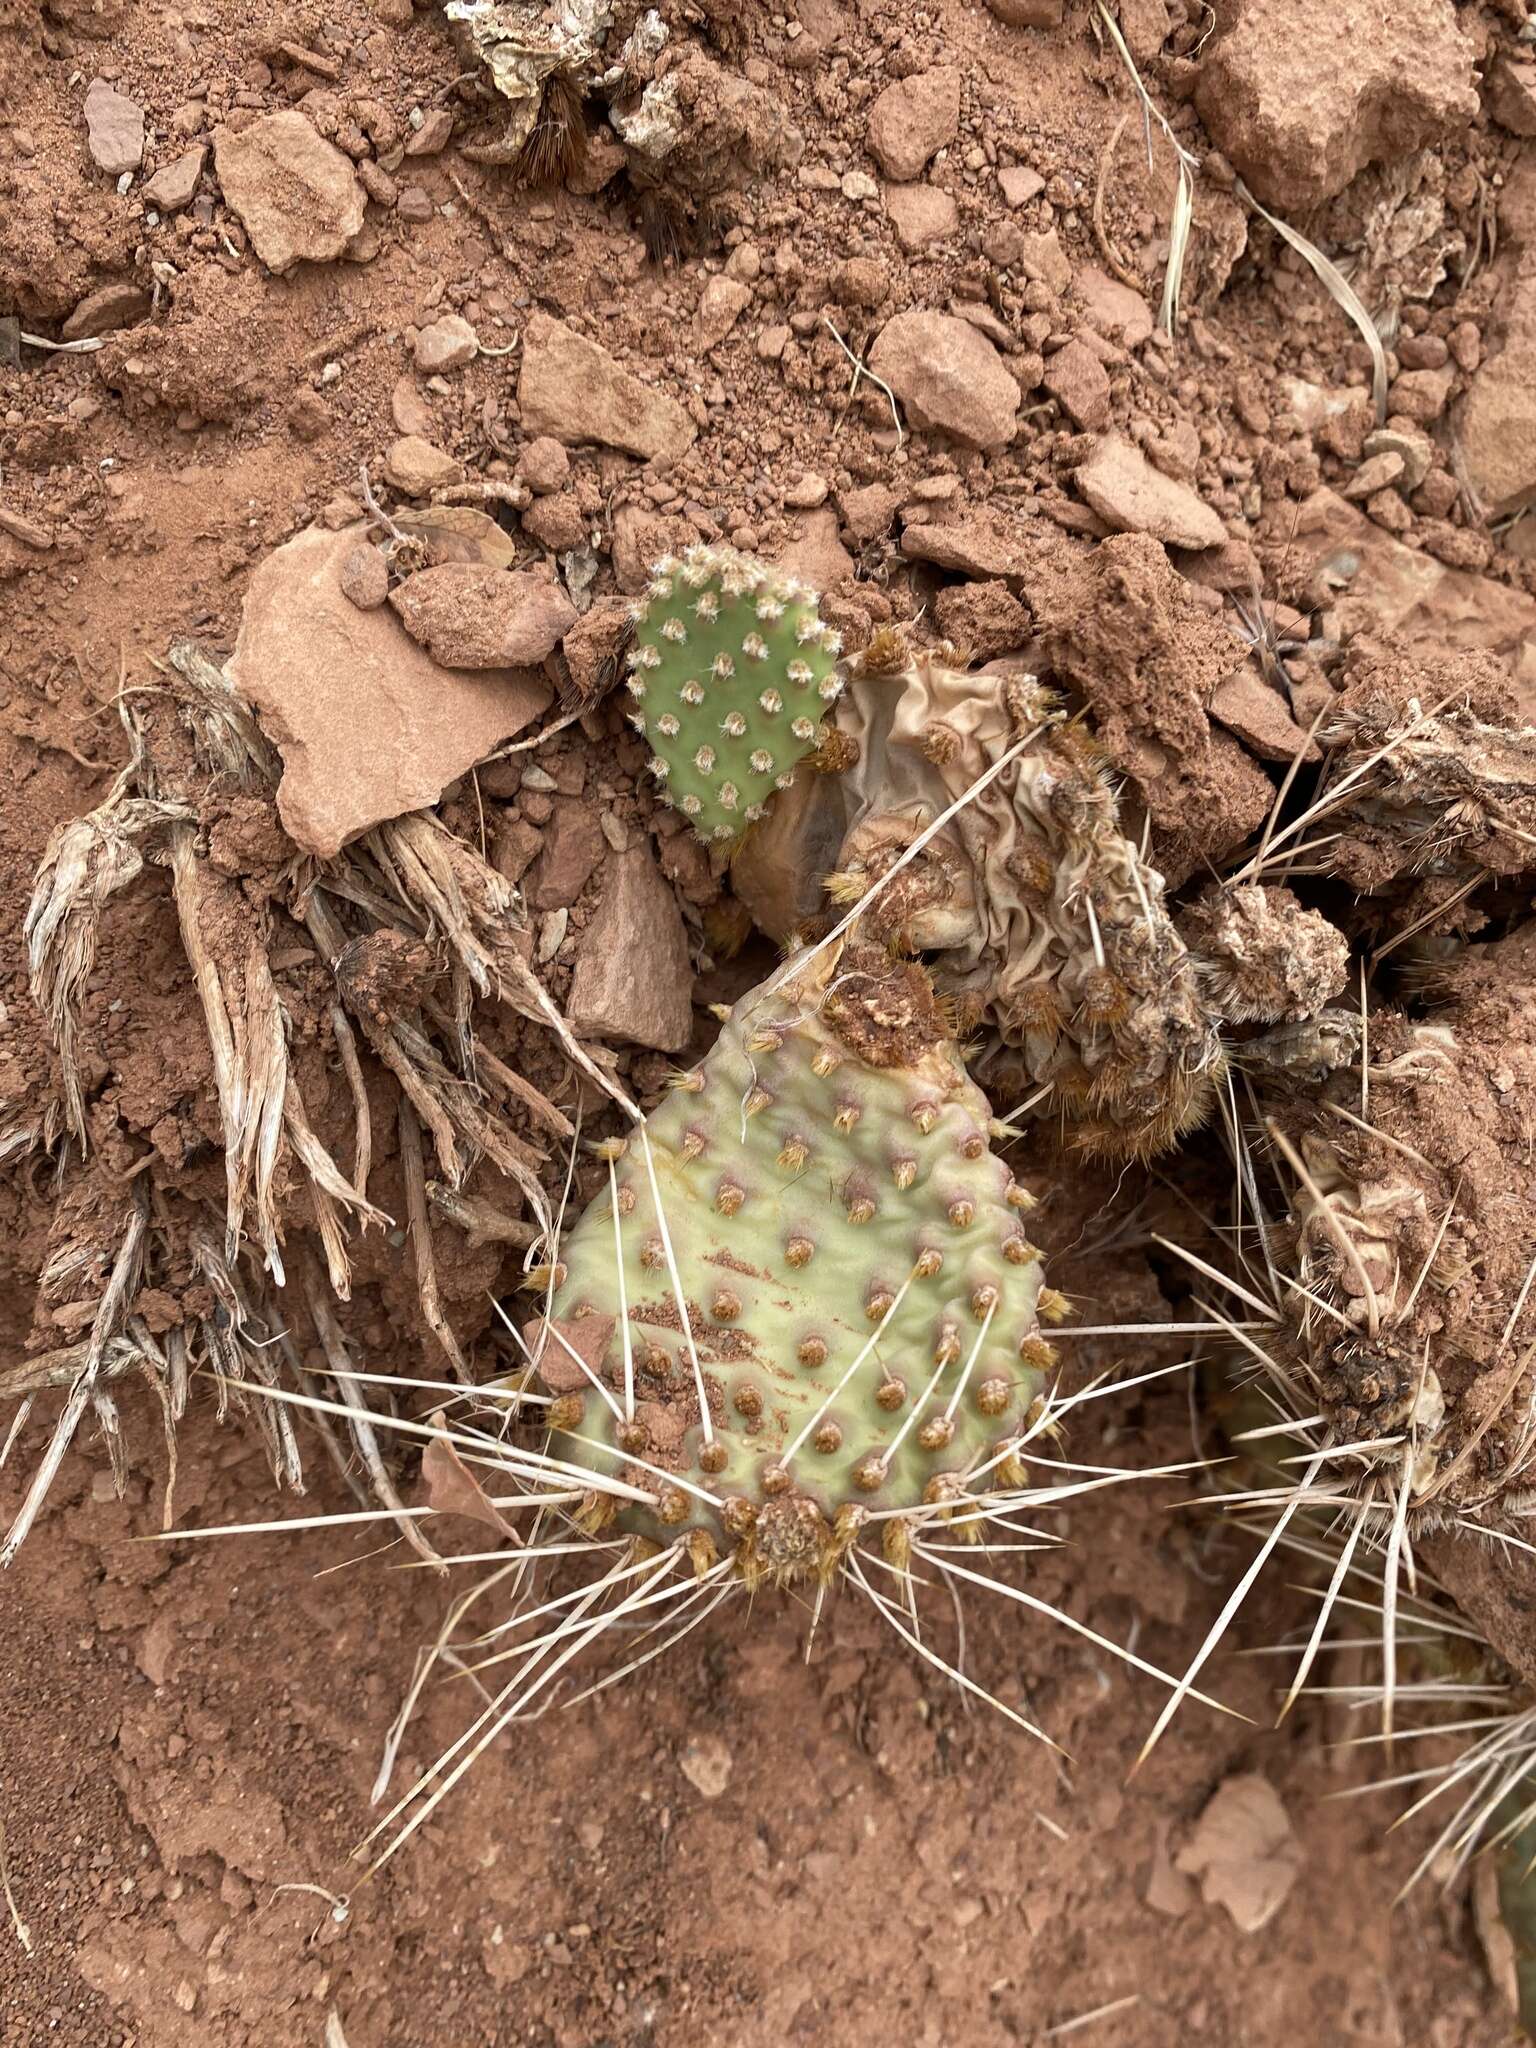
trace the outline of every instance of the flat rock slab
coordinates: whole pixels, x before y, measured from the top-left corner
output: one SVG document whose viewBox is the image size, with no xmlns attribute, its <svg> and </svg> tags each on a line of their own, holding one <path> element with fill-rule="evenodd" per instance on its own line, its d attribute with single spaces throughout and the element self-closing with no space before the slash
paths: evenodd
<svg viewBox="0 0 1536 2048">
<path fill-rule="evenodd" d="M 1156 470 L 1133 444 L 1116 434 L 1103 434 L 1076 473 L 1077 490 L 1092 509 L 1115 531 L 1147 534 L 1169 545 L 1199 550 L 1221 546 L 1228 536 L 1220 518 L 1192 489 Z"/>
<path fill-rule="evenodd" d="M 1026 522 L 1006 508 L 987 506 L 938 523 L 915 521 L 906 525 L 900 540 L 900 552 L 909 559 L 925 561 L 969 577 L 986 579 L 1026 575 L 1042 538 L 1030 522 Z"/>
<path fill-rule="evenodd" d="M 1435 143 L 1476 117 L 1479 103 L 1473 67 L 1478 47 L 1459 26 L 1453 0 L 1249 0 L 1201 59 L 1195 103 L 1215 143 L 1261 200 L 1283 212 L 1305 210 L 1340 192 L 1365 165 Z"/>
<path fill-rule="evenodd" d="M 298 846 L 320 858 L 332 858 L 346 842 L 381 821 L 433 804 L 446 786 L 545 709 L 552 693 L 541 677 L 516 670 L 468 673 L 444 669 L 409 638 L 388 607 L 361 611 L 342 593 L 342 567 L 367 531 L 356 526 L 334 533 L 310 527 L 268 557 L 256 571 L 245 601 L 238 641 L 227 671 L 234 689 L 250 704 L 284 760 L 277 800 L 283 826 Z"/>
<path fill-rule="evenodd" d="M 967 321 L 928 309 L 895 314 L 883 327 L 869 355 L 869 368 L 892 388 L 916 428 L 938 430 L 983 451 L 1001 447 L 1011 439 L 1022 394 L 994 346 Z"/>
<path fill-rule="evenodd" d="M 517 396 L 523 426 L 529 436 L 548 435 L 564 444 L 600 443 L 648 460 L 677 461 L 696 440 L 696 427 L 682 406 L 669 396 L 631 375 L 601 346 L 540 311 L 530 315 L 525 332 Z"/>
<path fill-rule="evenodd" d="M 147 318 L 151 310 L 151 294 L 132 282 L 118 281 L 101 287 L 79 302 L 62 325 L 60 332 L 62 341 L 69 341 L 100 336 L 131 326 Z"/>
<path fill-rule="evenodd" d="M 1296 515 L 1294 551 L 1308 587 L 1322 581 L 1336 593 L 1329 604 L 1341 637 L 1398 635 L 1407 646 L 1442 655 L 1464 648 L 1490 651 L 1505 661 L 1520 698 L 1522 717 L 1536 723 L 1536 599 L 1479 573 L 1447 567 L 1422 550 L 1408 548 L 1333 491 L 1321 487 L 1303 502 Z"/>
<path fill-rule="evenodd" d="M 568 1021 L 579 1035 L 639 1044 L 658 1051 L 679 1052 L 688 1045 L 692 1032 L 692 974 L 685 929 L 676 901 L 646 846 L 633 846 L 623 854 L 610 854 L 602 879 L 598 908 L 581 937 L 567 1008 Z"/>
<path fill-rule="evenodd" d="M 94 78 L 87 89 L 83 108 L 87 131 L 87 143 L 93 162 L 113 177 L 137 170 L 142 162 L 145 143 L 145 118 L 143 109 L 138 103 L 119 92 L 106 79 Z"/>
<path fill-rule="evenodd" d="M 1517 510 L 1536 495 L 1536 257 L 1527 252 L 1511 287 L 1507 286 L 1503 306 L 1503 346 L 1481 362 L 1460 410 L 1459 435 L 1468 477 L 1489 515 L 1497 518 Z"/>
<path fill-rule="evenodd" d="M 347 156 L 320 136 L 301 112 L 286 110 L 261 117 L 238 133 L 221 126 L 212 137 L 216 168 L 225 199 L 244 225 L 260 260 L 275 272 L 285 271 L 300 261 L 324 262 L 338 259 L 363 225 L 366 194 Z"/>
<path fill-rule="evenodd" d="M 198 145 L 188 150 L 156 171 L 145 183 L 141 194 L 146 206 L 163 214 L 172 214 L 190 204 L 195 195 L 206 161 L 208 152 L 206 146 Z"/>
</svg>

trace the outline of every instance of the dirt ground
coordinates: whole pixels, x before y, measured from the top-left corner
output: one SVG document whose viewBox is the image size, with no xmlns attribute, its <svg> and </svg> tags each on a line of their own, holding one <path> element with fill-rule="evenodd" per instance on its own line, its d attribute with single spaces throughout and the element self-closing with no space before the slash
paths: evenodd
<svg viewBox="0 0 1536 2048">
<path fill-rule="evenodd" d="M 1173 884 L 1254 830 L 1349 644 L 1489 668 L 1528 707 L 1536 549 L 1466 478 L 1478 455 L 1477 375 L 1518 348 L 1536 203 L 1527 127 L 1418 79 L 1378 122 L 1392 169 L 1318 196 L 1307 150 L 1202 128 L 1196 78 L 1213 9 L 1122 0 L 1118 16 L 1153 95 L 1204 167 L 1178 340 L 1153 335 L 1176 174 L 1164 142 L 1149 161 L 1128 73 L 1089 4 L 672 6 L 667 22 L 761 96 L 718 168 L 648 184 L 606 139 L 568 189 L 527 186 L 464 152 L 497 127 L 435 5 L 294 0 L 261 21 L 237 5 L 0 0 L 0 313 L 47 340 L 101 287 L 123 293 L 99 350 L 0 354 L 0 1107 L 23 1107 L 59 1070 L 27 985 L 21 922 L 49 832 L 102 799 L 126 752 L 113 701 L 187 635 L 227 653 L 256 564 L 303 527 L 356 517 L 358 471 L 413 434 L 496 486 L 521 557 L 594 554 L 598 603 L 641 588 L 649 559 L 695 538 L 725 538 L 801 566 L 855 646 L 886 621 L 928 621 L 981 656 L 1022 650 L 1088 699 L 1116 767 L 1136 779 Z M 0 2048 L 437 2048 L 437 2044 L 1086 2043 L 1491 2048 L 1514 2037 L 1486 1974 L 1465 1884 L 1393 1900 L 1428 1839 L 1380 1796 L 1336 1801 L 1368 1768 L 1333 1751 L 1348 1716 L 1315 1697 L 1274 1730 L 1275 1645 L 1311 1610 L 1273 1573 L 1204 1680 L 1246 1721 L 1187 1704 L 1145 1769 L 1127 1777 L 1163 1692 L 1093 1647 L 980 1595 L 964 1611 L 966 1669 L 1063 1744 L 1061 1759 L 966 1700 L 844 1599 L 809 1645 L 805 1604 L 775 1594 L 723 1607 L 670 1658 L 498 1742 L 460 1794 L 371 1882 L 354 1859 L 391 1723 L 444 1607 L 438 1580 L 346 1530 L 155 1544 L 166 1474 L 158 1408 L 122 1393 L 131 1470 L 123 1498 L 87 1430 L 0 1589 L 0 1839 L 13 1905 L 0 1919 Z M 646 789 L 643 750 L 610 702 L 531 756 L 450 788 L 442 815 L 529 889 L 540 976 L 560 1002 L 603 893 L 601 819 L 652 842 L 689 921 L 697 1030 L 772 957 L 760 941 L 728 961 L 715 878 Z M 116 1198 L 144 1168 L 178 1201 L 222 1187 L 208 1050 L 162 873 L 115 905 L 82 1013 L 94 1142 Z M 1070 1510 L 1068 1547 L 1030 1563 L 1033 1589 L 1167 1670 L 1188 1664 L 1250 1552 L 1169 1484 L 1143 1483 Z M 344 256 L 272 274 L 206 162 L 196 200 L 155 214 L 141 181 L 227 129 L 294 105 L 367 170 L 368 219 Z M 574 325 L 680 404 L 690 444 L 670 461 L 581 445 L 519 517 L 519 350 L 539 314 Z M 1021 1161 L 1047 1196 L 1036 1235 L 1087 1322 L 1167 1314 L 1174 1283 L 1147 1260 L 1133 1189 L 1041 1146 Z M 1022 408 L 991 447 L 928 428 L 849 370 L 895 313 L 952 309 L 1001 347 Z M 1248 1933 L 1175 1862 L 1217 1788 L 1247 1773 L 1266 1778 L 1289 1818 L 1300 1875 L 1268 1923 Z M 195 1401 L 179 1440 L 177 1525 L 217 1525 L 353 1505 L 320 1458 L 303 1502 L 276 1494 L 256 1434 Z M 79 1300 L 39 1288 L 57 1217 L 49 1160 L 0 1158 L 0 1338 L 7 1362 L 79 1334 Z M 1347 256 L 1370 306 L 1396 310 L 1389 417 L 1409 462 L 1370 475 L 1370 354 L 1306 264 L 1234 197 L 1232 157 L 1271 206 Z M 1230 536 L 1206 555 L 1096 510 L 1073 481 L 1108 433 L 1202 499 Z M 375 1368 L 438 1372 L 399 1232 L 361 1246 L 349 1328 Z M 954 71 L 959 114 L 921 180 L 894 185 L 869 143 L 878 93 Z M 1158 1388 L 1105 1405 L 1075 1453 L 1145 1467 L 1191 1456 L 1190 1404 Z M 318 964 L 299 947 L 284 974 L 317 1129 L 345 1130 L 351 1098 L 323 1060 Z M 1291 702 L 1253 681 L 1213 704 L 1257 588 L 1302 652 Z M 125 191 L 87 149 L 85 88 L 103 77 L 144 111 L 150 139 Z M 509 1265 L 441 1236 L 443 1292 L 466 1343 L 480 1340 Z M 1485 76 L 1520 57 L 1518 8 L 1421 7 L 1465 38 Z M 391 1799 L 464 1725 L 454 1687 L 430 1692 L 394 1763 Z M 1395 11 L 1344 6 L 1363 76 L 1396 76 Z M 501 1053 L 568 1108 L 570 1076 L 537 1031 L 508 1022 Z M 423 371 L 416 336 L 449 313 L 473 325 L 481 350 L 466 367 Z M 52 1414 L 33 1414 L 0 1473 L 0 1525 L 10 1524 Z M 235 884 L 261 904 L 265 816 L 222 843 Z M 627 1048 L 619 1072 L 649 1102 L 672 1060 Z M 384 1142 L 377 1200 L 396 1215 L 400 1159 Z M 768 106 L 799 131 L 798 152 L 758 132 Z M 400 151 L 447 113 L 447 148 Z M 1139 1343 L 1113 1355 L 1138 1368 L 1173 1355 Z"/>
</svg>

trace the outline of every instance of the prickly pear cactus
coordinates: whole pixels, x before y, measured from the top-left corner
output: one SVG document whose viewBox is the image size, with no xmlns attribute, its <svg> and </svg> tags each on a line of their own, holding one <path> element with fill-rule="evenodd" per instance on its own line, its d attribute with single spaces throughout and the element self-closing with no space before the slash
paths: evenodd
<svg viewBox="0 0 1536 2048">
<path fill-rule="evenodd" d="M 1037 1320 L 1064 1312 L 1019 1221 L 1032 1202 L 989 1146 L 990 1107 L 967 1073 L 924 972 L 870 944 L 853 944 L 744 998 L 709 1055 L 612 1159 L 611 1182 L 566 1241 L 542 1357 L 555 1455 L 651 1496 L 630 1506 L 593 1492 L 584 1513 L 660 1543 L 687 1540 L 700 1564 L 731 1553 L 746 1579 L 829 1575 L 870 1516 L 882 1517 L 888 1553 L 903 1512 L 935 1508 L 979 1536 L 979 1496 L 1020 1480 L 1016 1446 L 1052 1358 Z"/>
<path fill-rule="evenodd" d="M 760 818 L 775 789 L 786 786 L 795 764 L 820 742 L 822 710 L 838 696 L 839 636 L 820 620 L 815 593 L 797 580 L 731 548 L 700 545 L 657 563 L 645 595 L 636 608 L 627 688 L 636 705 L 631 720 L 653 747 L 652 769 L 668 802 L 683 810 L 702 839 L 729 844 Z"/>
<path fill-rule="evenodd" d="M 860 743 L 849 787 L 859 808 L 827 887 L 835 903 L 853 905 L 900 864 L 903 871 L 867 914 L 868 927 L 904 949 L 928 952 L 973 1017 L 987 1019 L 1008 1050 L 1009 1090 L 1033 1097 L 1041 1116 L 1069 1118 L 1077 1145 L 1108 1157 L 1152 1157 L 1201 1120 L 1224 1064 L 1217 1019 L 1203 994 L 1197 964 L 1167 914 L 1163 882 L 1122 830 L 1107 764 L 1089 733 L 1026 674 L 962 672 L 886 630 L 851 664 L 855 686 L 844 716 Z M 946 811 L 951 819 L 936 835 L 928 829 Z M 922 854 L 911 861 L 913 843 L 926 833 Z"/>
</svg>

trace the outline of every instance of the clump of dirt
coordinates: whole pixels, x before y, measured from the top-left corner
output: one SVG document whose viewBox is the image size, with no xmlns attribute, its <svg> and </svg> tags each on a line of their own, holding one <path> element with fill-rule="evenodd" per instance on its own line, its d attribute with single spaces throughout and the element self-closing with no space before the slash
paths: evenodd
<svg viewBox="0 0 1536 2048">
<path fill-rule="evenodd" d="M 978 1709 L 849 1600 L 819 1622 L 793 1601 L 705 1618 L 674 1657 L 488 1747 L 476 1780 L 367 1885 L 346 1852 L 464 1728 L 472 1674 L 395 1715 L 445 1614 L 439 1575 L 395 1540 L 417 1486 L 406 1381 L 516 1369 L 492 1305 L 521 1282 L 545 1210 L 579 1212 L 607 1180 L 583 1142 L 620 1128 L 612 1087 L 645 1109 L 771 961 L 727 875 L 656 798 L 612 683 L 624 610 L 659 555 L 726 539 L 808 579 L 852 650 L 889 628 L 1032 668 L 1091 720 L 1152 863 L 1187 900 L 1265 847 L 1259 882 L 1345 934 L 1368 977 L 1370 1101 L 1357 1094 L 1358 1018 L 1243 1022 L 1217 1128 L 1250 1125 L 1249 1083 L 1284 1134 L 1322 1120 L 1354 1184 L 1422 1183 L 1402 1257 L 1434 1256 L 1413 1342 L 1445 1359 L 1461 1509 L 1520 1449 L 1486 1404 L 1526 1354 L 1500 1344 L 1529 1259 L 1528 715 L 1536 640 L 1531 295 L 1530 65 L 1508 8 L 1417 0 L 1414 26 L 1351 6 L 1353 94 L 1303 78 L 1312 0 L 1254 0 L 1214 38 L 1196 0 L 1124 0 L 1112 10 L 1148 90 L 1198 164 L 1179 333 L 1156 328 L 1177 179 L 1095 5 L 1012 0 L 905 15 L 821 0 L 768 10 L 618 9 L 558 110 L 587 146 L 484 162 L 503 116 L 437 5 L 351 0 L 257 24 L 225 0 L 162 12 L 59 0 L 0 24 L 0 924 L 0 1190 L 7 1443 L 0 1516 L 37 1515 L 6 1574 L 0 1981 L 17 2041 L 267 2044 L 831 2038 L 1048 2038 L 1397 2041 L 1489 2048 L 1508 2032 L 1478 1963 L 1464 1889 L 1390 1902 L 1423 1844 L 1321 1794 L 1366 1774 L 1335 1696 L 1312 1695 L 1273 1733 L 1270 1659 L 1220 1659 L 1202 1678 L 1256 1726 L 1185 1708 L 1134 1783 L 1121 1782 L 1160 1699 L 1085 1636 L 1047 1635 L 1005 1600 L 967 1602 L 943 1656 L 1072 1750 L 1070 1767 Z M 254 568 L 295 533 L 377 520 L 361 464 L 404 533 L 414 505 L 495 522 L 497 566 L 558 584 L 579 621 L 536 673 L 548 727 L 325 864 L 285 833 L 260 729 L 240 758 L 169 649 L 231 650 Z M 1257 1242 L 1214 1150 L 1111 1175 L 1058 1148 L 1048 1109 L 999 1142 L 1040 1206 L 1030 1226 L 1087 1329 L 1188 1319 L 1204 1293 L 1167 1244 L 1219 1261 Z M 1185 1669 L 1250 1551 L 1174 1505 L 1189 1481 L 1085 1495 L 1062 1548 L 1006 1561 L 1032 1592 L 1164 1669 Z M 59 1034 L 33 1001 L 22 928 L 54 832 L 157 803 L 106 887 Z M 1263 1779 L 1296 1839 L 1303 1875 L 1265 1924 L 1244 1932 L 1178 1862 L 1223 1783 Z M 1079 1410 L 1068 1458 L 1175 1467 L 1191 1450 L 1174 1374 Z M 1247 203 L 1233 168 L 1271 209 L 1349 259 L 1385 329 L 1385 405 L 1365 345 L 1303 258 Z M 689 962 L 694 1009 L 620 1002 L 601 979 L 606 954 Z M 1069 1385 L 1183 1356 L 1154 1335 L 1071 1339 Z M 1519 1580 L 1484 1602 L 1460 1553 L 1442 1572 L 1529 1680 Z M 344 1512 L 376 1520 L 275 1537 L 137 1542 L 176 1528 Z M 1315 1612 L 1264 1581 L 1232 1640 L 1269 1649 Z M 277 115 L 263 190 L 238 204 L 230 144 Z M 83 109 L 97 77 L 144 115 L 109 135 Z M 73 1394 L 75 1443 L 44 1491 L 33 1482 Z M 1392 737 L 1443 698 L 1432 761 Z M 348 1401 L 352 1419 L 278 1406 L 260 1387 Z M 552 1021 L 577 995 L 598 1024 L 578 1047 Z M 1393 776 L 1339 781 L 1389 741 Z M 1497 725 L 1500 774 L 1462 772 Z M 311 252 L 275 274 L 275 227 Z M 450 1554 L 494 1540 L 461 1516 Z"/>
</svg>

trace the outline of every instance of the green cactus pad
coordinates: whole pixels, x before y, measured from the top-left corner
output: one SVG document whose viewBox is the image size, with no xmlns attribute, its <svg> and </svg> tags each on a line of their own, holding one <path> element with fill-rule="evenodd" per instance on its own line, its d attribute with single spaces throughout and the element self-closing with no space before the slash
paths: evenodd
<svg viewBox="0 0 1536 2048">
<path fill-rule="evenodd" d="M 731 548 L 700 545 L 656 563 L 648 590 L 634 610 L 635 639 L 628 657 L 628 689 L 635 705 L 631 720 L 653 747 L 652 769 L 668 802 L 683 810 L 701 838 L 730 844 L 758 819 L 776 787 L 785 787 L 797 762 L 819 744 L 823 709 L 838 696 L 839 636 L 819 619 L 816 595 L 809 587 Z"/>
<path fill-rule="evenodd" d="M 613 1160 L 611 1192 L 600 1194 L 564 1244 L 539 1368 L 554 1399 L 552 1454 L 651 1492 L 655 1505 L 623 1505 L 618 1527 L 663 1543 L 685 1538 L 782 1580 L 829 1568 L 867 1516 L 949 1501 L 962 1522 L 967 1493 L 1000 1487 L 1052 1357 L 1037 1324 L 1061 1299 L 1041 1290 L 1040 1258 L 1019 1224 L 1031 1200 L 989 1146 L 990 1106 L 968 1076 L 923 971 L 862 943 L 785 973 L 738 1004 L 714 1048 Z M 700 1419 L 700 1380 L 710 1409 L 707 1430 Z"/>
</svg>

